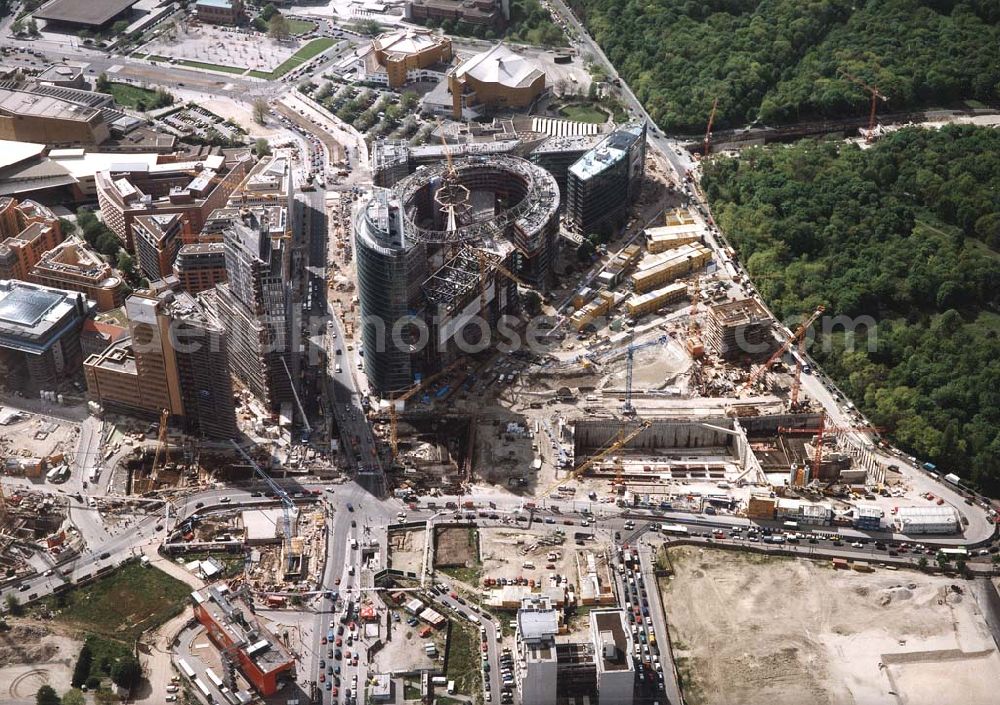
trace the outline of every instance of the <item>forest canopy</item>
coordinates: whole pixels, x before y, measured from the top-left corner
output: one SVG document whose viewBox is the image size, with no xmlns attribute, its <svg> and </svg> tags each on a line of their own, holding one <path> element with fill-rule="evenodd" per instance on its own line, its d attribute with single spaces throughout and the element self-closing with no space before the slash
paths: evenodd
<svg viewBox="0 0 1000 705">
<path fill-rule="evenodd" d="M 677 133 L 703 132 L 714 98 L 719 98 L 716 127 L 743 127 L 757 120 L 768 126 L 808 119 L 866 115 L 870 98 L 863 88 L 843 76 L 844 71 L 869 85 L 876 85 L 888 99 L 880 109 L 894 113 L 917 107 L 946 106 L 966 99 L 1000 101 L 1000 3 L 995 0 L 573 0 L 574 9 L 661 129 Z"/>
<path fill-rule="evenodd" d="M 883 427 L 901 446 L 942 469 L 966 477 L 994 495 L 1000 493 L 1000 151 L 1000 130 L 952 125 L 940 130 L 908 128 L 891 134 L 868 149 L 846 143 L 805 141 L 793 145 L 748 149 L 737 158 L 716 157 L 706 164 L 702 184 L 720 228 L 727 234 L 765 300 L 780 318 L 806 314 L 822 303 L 830 316 L 872 316 L 876 323 L 870 351 L 866 329 L 861 328 L 851 351 L 841 330 L 831 334 L 810 352 L 877 426 Z"/>
</svg>

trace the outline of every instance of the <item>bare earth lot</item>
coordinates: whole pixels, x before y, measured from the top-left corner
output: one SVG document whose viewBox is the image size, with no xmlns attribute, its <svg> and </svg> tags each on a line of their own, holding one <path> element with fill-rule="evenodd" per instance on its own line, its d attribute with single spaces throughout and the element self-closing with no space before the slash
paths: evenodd
<svg viewBox="0 0 1000 705">
<path fill-rule="evenodd" d="M 669 552 L 677 576 L 660 584 L 686 700 L 692 705 L 718 704 L 815 705 L 911 705 L 959 703 L 970 705 L 995 703 L 1000 687 L 1000 658 L 969 583 L 912 572 L 879 570 L 871 574 L 832 569 L 827 561 L 810 561 L 680 547 Z"/>
</svg>

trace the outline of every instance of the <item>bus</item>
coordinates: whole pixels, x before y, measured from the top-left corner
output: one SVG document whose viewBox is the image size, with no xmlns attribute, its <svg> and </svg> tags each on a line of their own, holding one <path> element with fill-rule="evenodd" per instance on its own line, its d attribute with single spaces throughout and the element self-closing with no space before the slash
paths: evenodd
<svg viewBox="0 0 1000 705">
<path fill-rule="evenodd" d="M 192 680 L 194 684 L 197 688 L 209 702 L 213 701 L 212 695 L 210 691 L 204 683 L 196 677 Z"/>
<path fill-rule="evenodd" d="M 963 547 L 957 547 L 955 548 L 944 548 L 939 550 L 939 553 L 950 558 L 963 558 L 969 556 L 967 549 Z"/>
<path fill-rule="evenodd" d="M 214 684 L 217 689 L 222 689 L 223 683 L 220 677 L 210 668 L 206 668 L 205 673 L 206 676 L 209 681 Z"/>
<path fill-rule="evenodd" d="M 192 679 L 195 677 L 195 672 L 187 662 L 182 659 L 178 659 L 178 665 L 181 670 L 187 678 Z"/>
<path fill-rule="evenodd" d="M 675 535 L 687 536 L 689 533 L 688 527 L 677 524 L 661 524 L 660 529 L 661 533 Z"/>
</svg>

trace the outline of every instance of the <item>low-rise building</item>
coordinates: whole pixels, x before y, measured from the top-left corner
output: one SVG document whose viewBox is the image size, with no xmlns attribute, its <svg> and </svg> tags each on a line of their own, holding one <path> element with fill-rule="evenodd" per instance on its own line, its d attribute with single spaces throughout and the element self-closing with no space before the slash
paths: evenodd
<svg viewBox="0 0 1000 705">
<path fill-rule="evenodd" d="M 94 304 L 79 292 L 54 289 L 36 284 L 12 280 L 0 281 L 0 365 L 5 380 L 16 380 L 26 377 L 37 387 L 44 390 L 62 389 L 79 374 L 82 358 L 80 343 L 80 332 L 85 321 L 94 315 Z"/>
<path fill-rule="evenodd" d="M 699 244 L 688 244 L 659 254 L 647 256 L 638 266 L 636 271 L 630 279 L 636 292 L 646 292 L 686 275 L 706 265 L 712 256 L 711 250 Z"/>
<path fill-rule="evenodd" d="M 777 499 L 766 495 L 751 495 L 748 501 L 747 517 L 751 519 L 762 520 L 775 520 Z"/>
<path fill-rule="evenodd" d="M 97 310 L 103 312 L 119 307 L 124 303 L 128 290 L 126 283 L 122 275 L 96 253 L 90 250 L 82 240 L 74 237 L 61 243 L 44 254 L 33 267 L 30 276 L 31 280 L 46 286 L 80 292 L 96 303 Z"/>
<path fill-rule="evenodd" d="M 505 29 L 510 19 L 509 4 L 506 0 L 408 0 L 405 10 L 406 19 L 417 23 L 431 21 L 441 22 L 446 20 L 480 26 L 486 26 L 498 31 Z"/>
<path fill-rule="evenodd" d="M 7 88 L 0 88 L 0 139 L 40 143 L 53 146 L 98 145 L 110 139 L 110 129 L 100 109 L 83 106 L 54 96 Z"/>
<path fill-rule="evenodd" d="M 647 292 L 643 294 L 635 294 L 626 300 L 626 309 L 629 316 L 637 318 L 658 310 L 664 306 L 684 300 L 688 294 L 688 286 L 682 282 L 676 282 L 665 287 Z"/>
<path fill-rule="evenodd" d="M 490 49 L 463 62 L 448 73 L 448 87 L 452 97 L 452 117 L 456 119 L 471 118 L 502 109 L 527 109 L 545 91 L 546 75 L 533 61 L 500 43 Z"/>
<path fill-rule="evenodd" d="M 959 531 L 961 526 L 956 511 L 951 506 L 943 506 L 911 507 L 899 507 L 893 521 L 897 531 L 908 535 L 923 534 L 953 534 Z"/>
<path fill-rule="evenodd" d="M 45 253 L 58 245 L 64 238 L 58 218 L 47 208 L 29 200 L 18 201 L 12 198 L 0 198 L 0 279 L 9 279 L 28 280 L 32 269 Z"/>
<path fill-rule="evenodd" d="M 872 531 L 878 531 L 881 527 L 881 522 L 883 515 L 883 511 L 875 505 L 865 504 L 858 504 L 855 509 L 855 527 L 861 530 Z"/>
<path fill-rule="evenodd" d="M 453 58 L 451 39 L 426 28 L 401 27 L 380 35 L 372 40 L 370 49 L 360 57 L 364 64 L 365 81 L 382 84 L 397 91 L 410 82 L 430 79 L 441 80 Z"/>
<path fill-rule="evenodd" d="M 228 585 L 221 583 L 192 593 L 195 617 L 205 627 L 212 642 L 218 649 L 229 651 L 242 673 L 260 694 L 266 697 L 273 695 L 278 691 L 282 680 L 294 680 L 295 659 L 276 636 L 271 633 L 256 617 L 252 606 L 245 603 L 230 592 Z"/>
<path fill-rule="evenodd" d="M 196 0 L 195 9 L 198 20 L 209 24 L 232 25 L 238 24 L 244 18 L 244 9 L 242 0 Z"/>
</svg>

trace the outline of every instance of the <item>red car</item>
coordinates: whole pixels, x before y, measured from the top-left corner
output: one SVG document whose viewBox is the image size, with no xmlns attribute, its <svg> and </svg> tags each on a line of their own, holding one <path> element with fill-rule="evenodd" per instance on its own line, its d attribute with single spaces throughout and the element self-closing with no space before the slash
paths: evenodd
<svg viewBox="0 0 1000 705">
<path fill-rule="evenodd" d="M 356 654 L 353 658 L 352 663 L 353 666 L 358 666 L 358 657 Z"/>
<path fill-rule="evenodd" d="M 327 639 L 324 635 L 322 638 L 321 636 L 321 644 L 325 644 L 327 643 Z"/>
<path fill-rule="evenodd" d="M 342 639 L 341 637 L 337 637 L 335 643 L 337 647 L 342 646 Z"/>
<path fill-rule="evenodd" d="M 324 673 L 320 673 L 319 676 L 319 681 L 321 682 L 325 682 L 326 678 L 325 674 Z"/>
<path fill-rule="evenodd" d="M 337 687 L 333 687 L 331 691 L 331 694 L 333 698 L 337 698 L 339 693 L 339 691 Z"/>
</svg>

